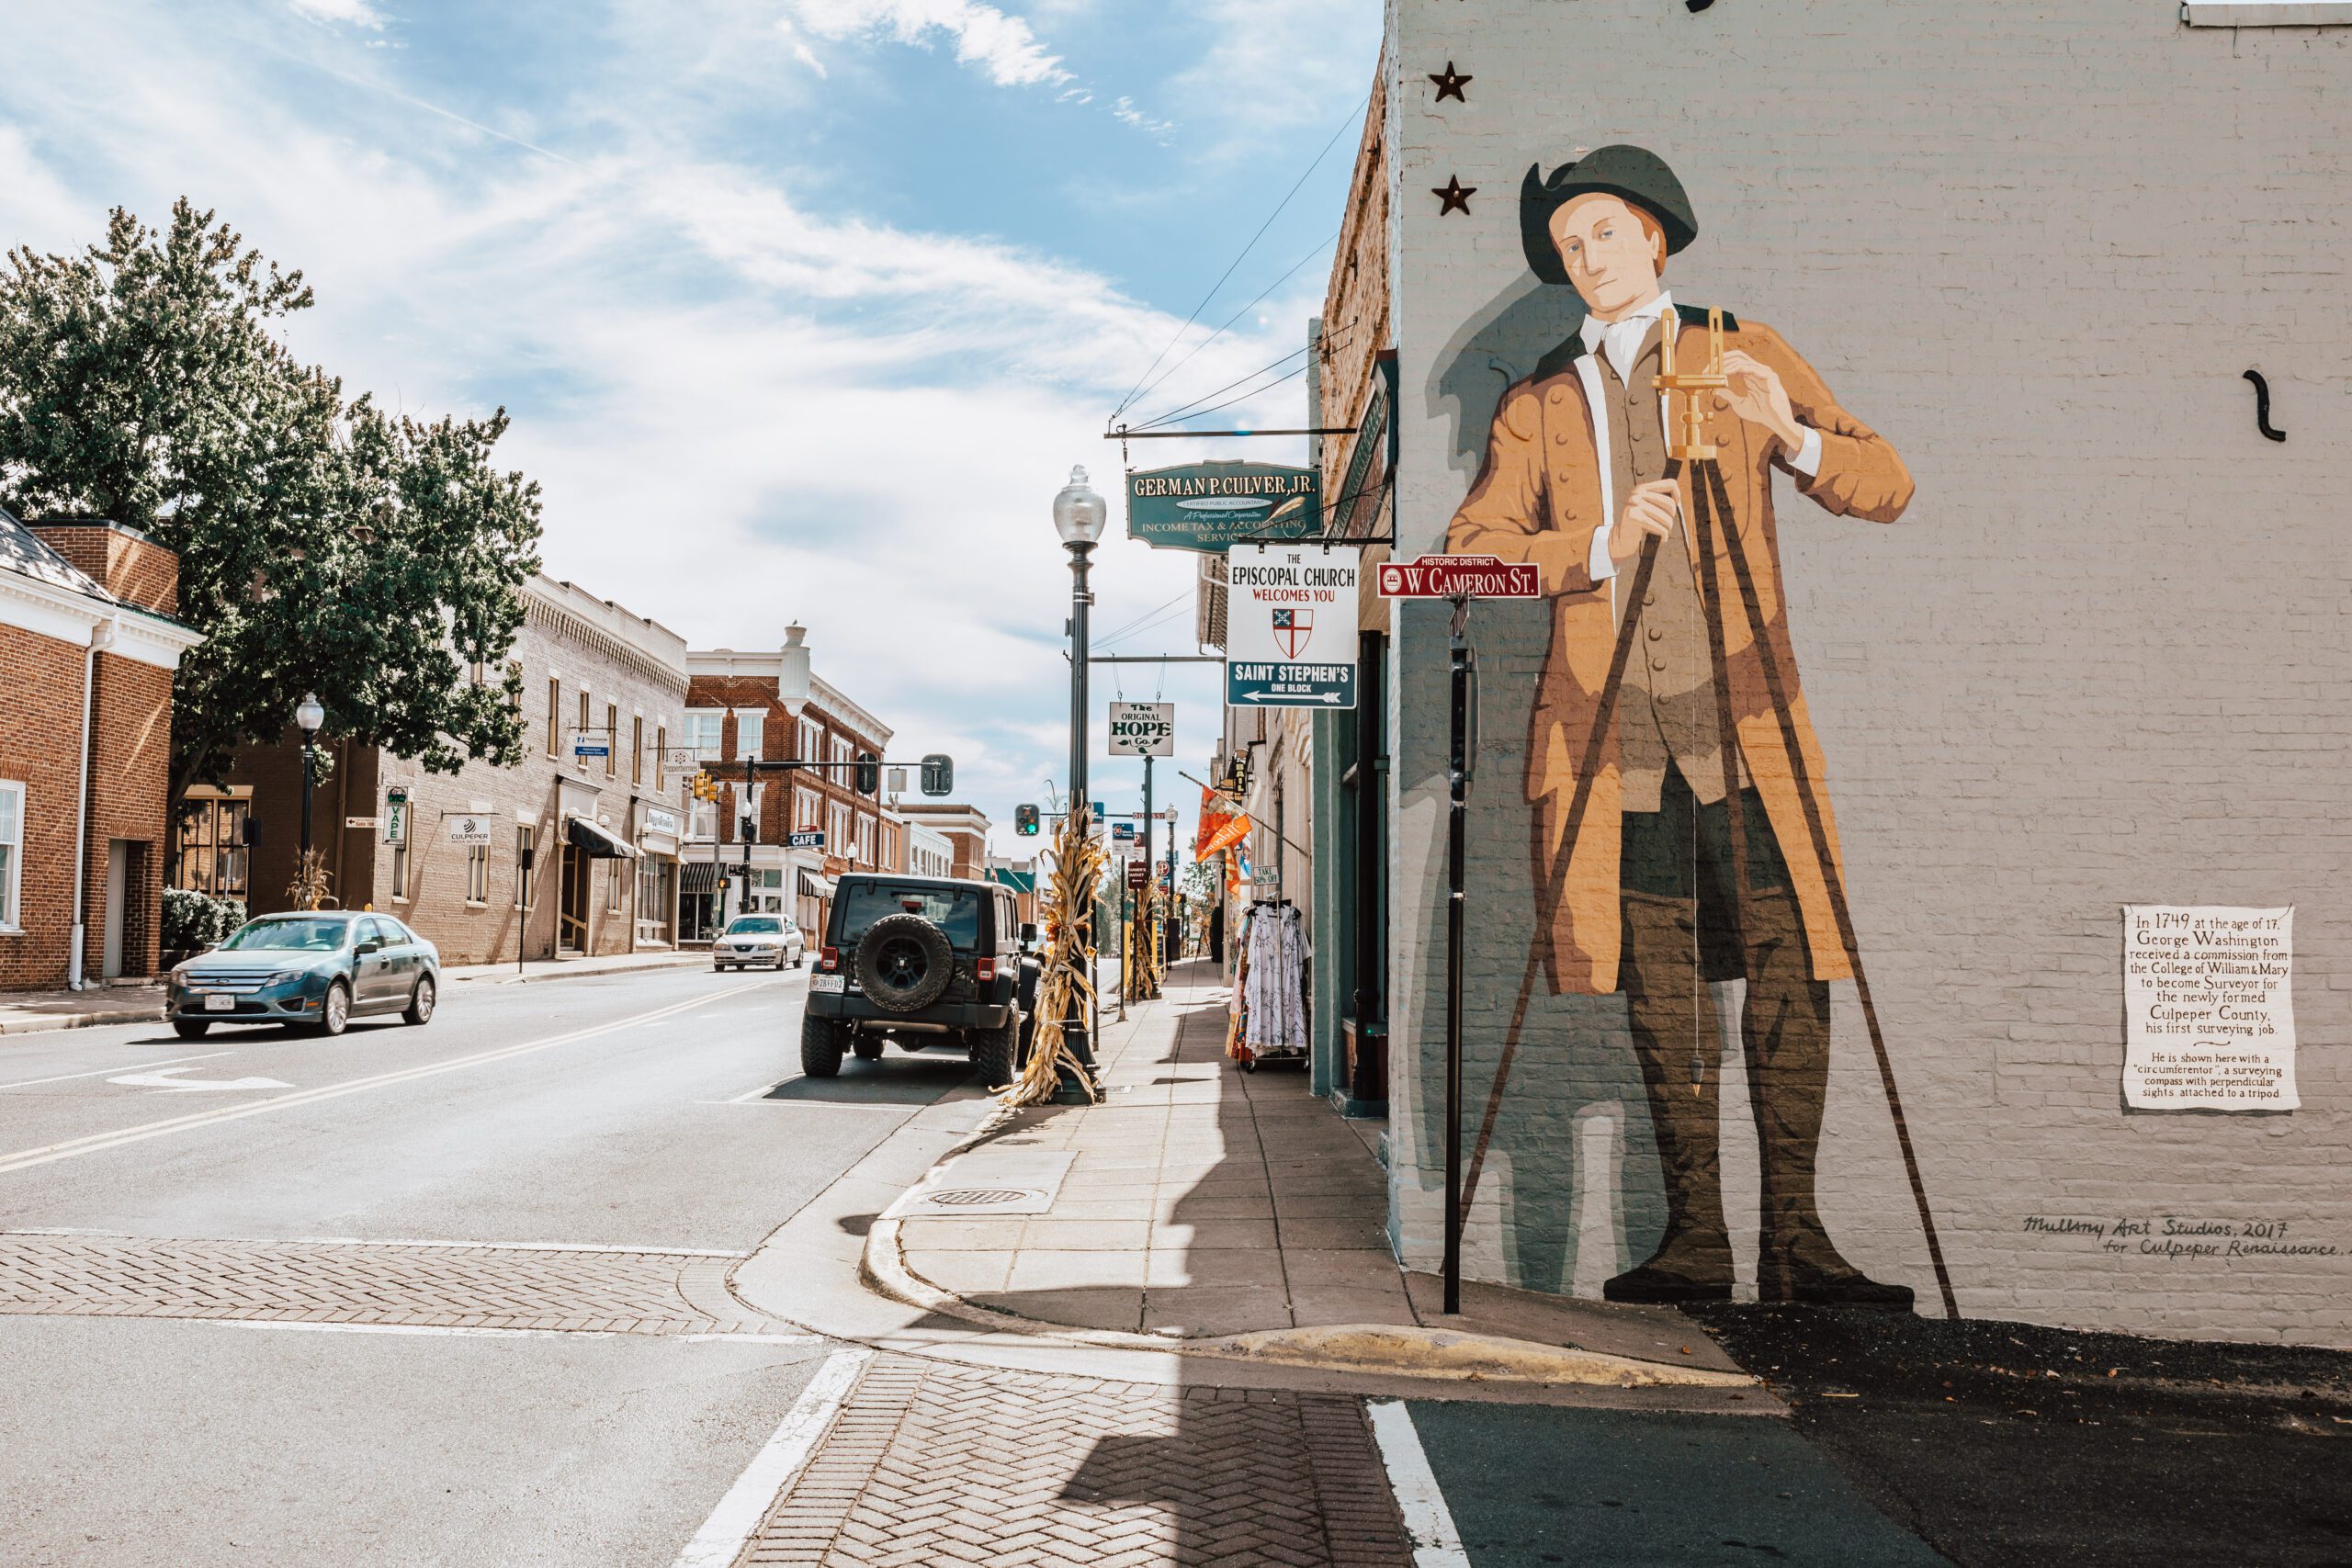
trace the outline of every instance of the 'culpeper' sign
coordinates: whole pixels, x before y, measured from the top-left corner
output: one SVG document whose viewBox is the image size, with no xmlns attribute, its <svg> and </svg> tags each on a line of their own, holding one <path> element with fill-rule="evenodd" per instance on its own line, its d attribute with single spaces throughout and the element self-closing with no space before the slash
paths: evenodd
<svg viewBox="0 0 2352 1568">
<path fill-rule="evenodd" d="M 1534 598 L 1540 596 L 1540 572 L 1533 563 L 1521 562 L 1506 563 L 1491 556 L 1422 556 L 1408 561 L 1385 561 L 1377 567 L 1377 592 L 1383 598 Z"/>
</svg>

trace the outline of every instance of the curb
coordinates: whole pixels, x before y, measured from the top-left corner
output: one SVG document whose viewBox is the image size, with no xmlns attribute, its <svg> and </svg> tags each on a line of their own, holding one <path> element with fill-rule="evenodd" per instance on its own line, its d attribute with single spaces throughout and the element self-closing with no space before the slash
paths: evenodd
<svg viewBox="0 0 2352 1568">
<path fill-rule="evenodd" d="M 1413 1325 L 1349 1325 L 1197 1338 L 1072 1327 L 978 1306 L 924 1280 L 906 1263 L 900 1241 L 902 1221 L 875 1220 L 865 1238 L 859 1271 L 861 1279 L 878 1292 L 924 1311 L 987 1328 L 1107 1349 L 1134 1350 L 1277 1364 L 1325 1371 L 1521 1383 L 1593 1385 L 1622 1388 L 1761 1389 L 1761 1381 L 1751 1376 L 1574 1349 L 1499 1337 Z"/>
<path fill-rule="evenodd" d="M 54 1017 L 39 1017 L 23 1020 L 0 1021 L 0 1036 L 41 1032 L 134 1022 L 163 1022 L 162 1006 L 160 1002 L 153 1006 L 134 1010 L 125 1009 Z"/>
<path fill-rule="evenodd" d="M 509 970 L 457 976 L 453 983 L 505 985 L 571 978 L 584 978 L 636 972 L 659 972 L 707 963 L 702 954 L 679 954 L 660 962 L 588 966 L 583 961 L 539 961 L 548 967 L 517 975 Z"/>
</svg>

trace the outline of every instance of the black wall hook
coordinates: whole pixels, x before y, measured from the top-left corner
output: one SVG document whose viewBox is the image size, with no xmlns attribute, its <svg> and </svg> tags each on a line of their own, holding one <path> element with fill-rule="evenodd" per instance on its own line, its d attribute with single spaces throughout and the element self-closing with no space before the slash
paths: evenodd
<svg viewBox="0 0 2352 1568">
<path fill-rule="evenodd" d="M 2283 431 L 2274 428 L 2270 423 L 2270 394 L 2266 379 L 2256 369 L 2247 369 L 2243 377 L 2254 385 L 2256 397 L 2256 423 L 2260 434 L 2275 442 L 2283 442 L 2288 438 Z"/>
</svg>

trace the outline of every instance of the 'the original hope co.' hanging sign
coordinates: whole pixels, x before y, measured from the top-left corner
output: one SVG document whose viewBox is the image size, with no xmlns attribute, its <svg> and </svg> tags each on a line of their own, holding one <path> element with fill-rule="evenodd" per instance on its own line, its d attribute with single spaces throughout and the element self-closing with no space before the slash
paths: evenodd
<svg viewBox="0 0 2352 1568">
<path fill-rule="evenodd" d="M 1234 546 L 1228 558 L 1227 702 L 1237 706 L 1355 707 L 1359 549 L 1316 546 Z"/>
<path fill-rule="evenodd" d="M 1313 469 L 1235 460 L 1203 462 L 1127 475 L 1128 536 L 1153 546 L 1214 553 L 1225 553 L 1238 539 L 1278 540 L 1322 532 L 1318 473 Z"/>
</svg>

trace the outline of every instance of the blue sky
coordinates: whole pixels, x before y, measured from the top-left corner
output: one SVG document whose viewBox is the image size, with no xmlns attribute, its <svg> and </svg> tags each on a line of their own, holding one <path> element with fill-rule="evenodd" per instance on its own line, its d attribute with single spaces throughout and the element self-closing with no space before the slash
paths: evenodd
<svg viewBox="0 0 2352 1568">
<path fill-rule="evenodd" d="M 790 619 L 806 622 L 819 671 L 898 728 L 893 752 L 947 751 L 1009 851 L 1012 806 L 1066 778 L 1067 664 L 1058 653 L 1069 581 L 1047 508 L 1073 462 L 1116 502 L 1117 446 L 1100 439 L 1106 415 L 1336 130 L 1340 140 L 1203 317 L 1217 324 L 1304 257 L 1312 259 L 1137 406 L 1144 415 L 1213 389 L 1297 347 L 1319 302 L 1379 39 L 1376 0 L 678 0 L 437 5 L 392 0 L 250 0 L 203 5 L 86 0 L 12 9 L 9 71 L 0 77 L 0 242 L 57 251 L 96 239 L 112 205 L 157 220 L 185 193 L 315 285 L 320 302 L 294 329 L 297 350 L 398 406 L 430 414 L 507 406 L 515 423 L 503 453 L 545 486 L 547 569 L 673 627 L 696 647 L 775 647 Z M 1145 621 L 1119 651 L 1190 651 L 1192 558 L 1125 543 L 1117 509 L 1097 575 L 1099 627 Z M 1180 765 L 1198 773 L 1216 728 L 1214 666 L 1185 666 L 1163 681 L 1180 708 Z M 1301 443 L 1143 446 L 1138 468 L 1212 454 L 1299 461 Z M 1294 378 L 1220 417 L 1273 425 L 1303 423 L 1303 383 Z M 1140 767 L 1095 759 L 1096 795 L 1133 795 Z M 1100 671 L 1101 696 L 1152 697 L 1162 678 Z"/>
</svg>

